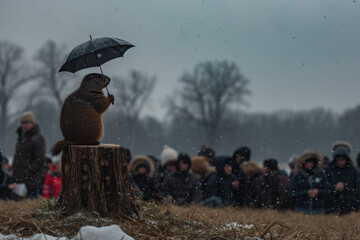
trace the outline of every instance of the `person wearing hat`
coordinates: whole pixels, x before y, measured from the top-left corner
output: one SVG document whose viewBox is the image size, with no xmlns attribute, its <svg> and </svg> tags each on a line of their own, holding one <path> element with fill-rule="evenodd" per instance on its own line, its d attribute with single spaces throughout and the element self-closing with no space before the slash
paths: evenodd
<svg viewBox="0 0 360 240">
<path fill-rule="evenodd" d="M 130 170 L 130 180 L 131 184 L 135 190 L 137 190 L 140 195 L 141 199 L 145 201 L 150 201 L 150 200 L 155 198 L 155 190 L 153 181 L 154 169 L 154 165 L 152 161 L 149 157 L 141 155 L 138 155 L 131 159 L 130 164 L 129 162 Z"/>
<path fill-rule="evenodd" d="M 207 162 L 212 166 L 214 166 L 213 164 L 213 160 L 216 155 L 216 152 L 211 148 L 205 145 L 202 145 L 201 148 L 198 153 L 198 156 L 200 156 L 204 157 Z"/>
<path fill-rule="evenodd" d="M 341 215 L 349 213 L 353 211 L 358 211 L 359 207 L 360 191 L 360 178 L 358 170 L 354 166 L 353 162 L 350 157 L 351 149 L 351 145 L 346 142 L 335 142 L 332 147 L 332 160 L 329 165 L 325 169 L 326 173 L 332 188 L 332 193 L 327 204 L 327 213 L 336 213 Z"/>
<path fill-rule="evenodd" d="M 263 172 L 261 168 L 256 161 L 248 161 L 241 164 L 241 167 L 243 171 L 247 178 L 246 184 L 245 187 L 245 192 L 243 201 L 245 206 L 253 208 L 259 208 L 264 207 L 266 203 L 265 182 L 265 178 Z"/>
<path fill-rule="evenodd" d="M 210 177 L 206 184 L 206 189 L 208 196 L 208 198 L 204 200 L 203 205 L 208 206 L 216 207 L 223 206 L 236 205 L 236 192 L 239 187 L 239 182 L 234 174 L 232 174 L 232 157 L 228 156 L 216 156 L 214 159 L 214 164 L 215 162 L 217 172 Z"/>
<path fill-rule="evenodd" d="M 160 155 L 160 166 L 158 169 L 158 173 L 157 173 L 155 178 L 154 179 L 154 184 L 156 192 L 157 193 L 161 193 L 161 188 L 163 184 L 166 177 L 176 170 L 177 161 L 178 153 L 176 150 L 166 145 L 164 145 L 163 149 Z"/>
<path fill-rule="evenodd" d="M 296 163 L 297 173 L 293 176 L 292 181 L 291 190 L 292 196 L 294 200 L 294 211 L 306 214 L 318 214 L 325 213 L 325 200 L 329 197 L 330 193 L 330 186 L 329 182 L 325 173 L 322 169 L 322 157 L 315 152 L 311 151 L 306 151 L 298 157 Z"/>
<path fill-rule="evenodd" d="M 191 159 L 191 167 L 190 171 L 199 179 L 201 188 L 202 190 L 202 198 L 204 199 L 208 198 L 206 190 L 207 181 L 212 175 L 216 173 L 216 170 L 214 166 L 210 166 L 209 162 L 206 160 L 204 156 L 196 156 Z"/>
<path fill-rule="evenodd" d="M 13 178 L 16 183 L 25 183 L 27 190 L 27 197 L 32 198 L 36 198 L 39 194 L 42 186 L 42 182 L 43 177 L 46 173 L 45 158 L 45 138 L 41 135 L 39 127 L 36 123 L 34 115 L 32 112 L 26 112 L 21 115 L 20 121 L 21 125 L 17 130 L 18 137 L 16 147 L 13 164 Z"/>
<path fill-rule="evenodd" d="M 202 193 L 199 179 L 193 174 L 189 172 L 191 165 L 191 160 L 188 154 L 184 153 L 180 153 L 177 158 L 176 170 L 166 177 L 163 184 L 161 193 L 165 197 L 168 195 L 172 196 L 174 204 L 182 205 L 192 203 L 199 203 L 202 199 Z"/>
<path fill-rule="evenodd" d="M 278 168 L 278 160 L 271 158 L 264 160 L 263 165 L 263 169 L 265 181 L 266 203 L 267 207 L 279 210 L 286 210 L 290 208 L 291 190 L 291 184 L 290 179 L 286 172 Z"/>
</svg>

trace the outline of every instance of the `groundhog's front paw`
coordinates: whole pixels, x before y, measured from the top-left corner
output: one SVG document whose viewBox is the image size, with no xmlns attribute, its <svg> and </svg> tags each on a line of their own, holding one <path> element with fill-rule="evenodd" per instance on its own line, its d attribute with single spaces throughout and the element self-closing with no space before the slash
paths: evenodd
<svg viewBox="0 0 360 240">
<path fill-rule="evenodd" d="M 114 104 L 114 96 L 109 94 L 108 96 L 110 103 Z"/>
</svg>

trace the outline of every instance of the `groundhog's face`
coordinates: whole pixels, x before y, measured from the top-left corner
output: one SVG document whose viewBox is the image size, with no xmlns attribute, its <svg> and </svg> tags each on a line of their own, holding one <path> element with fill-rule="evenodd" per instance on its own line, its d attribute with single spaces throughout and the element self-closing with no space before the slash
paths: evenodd
<svg viewBox="0 0 360 240">
<path fill-rule="evenodd" d="M 110 78 L 104 75 L 100 74 L 93 73 L 85 76 L 82 81 L 80 88 L 81 89 L 84 91 L 97 91 L 101 90 L 107 86 L 110 82 Z"/>
</svg>

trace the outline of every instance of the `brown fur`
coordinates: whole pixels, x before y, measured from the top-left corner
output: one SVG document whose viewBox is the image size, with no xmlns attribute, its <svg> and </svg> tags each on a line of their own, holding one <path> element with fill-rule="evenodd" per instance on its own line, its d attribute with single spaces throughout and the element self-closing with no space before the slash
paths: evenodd
<svg viewBox="0 0 360 240">
<path fill-rule="evenodd" d="M 314 158 L 317 160 L 316 166 L 313 167 L 316 167 L 317 171 L 321 171 L 323 168 L 323 161 L 321 156 L 317 153 L 313 151 L 306 151 L 300 155 L 297 160 L 295 166 L 296 172 L 298 172 L 302 170 L 302 166 L 303 164 L 307 159 Z"/>
<path fill-rule="evenodd" d="M 257 174 L 262 173 L 262 169 L 261 168 L 256 161 L 247 161 L 249 162 L 244 162 L 241 164 L 241 168 L 247 177 L 250 179 Z"/>
<path fill-rule="evenodd" d="M 194 174 L 200 179 L 204 179 L 208 178 L 211 174 L 215 173 L 216 171 L 215 167 L 210 166 L 208 162 L 206 161 L 205 157 L 201 156 L 196 156 L 191 159 L 192 164 L 191 165 L 191 169 L 190 171 Z"/>
<path fill-rule="evenodd" d="M 138 174 L 135 171 L 138 166 L 142 164 L 146 164 L 148 167 L 147 171 L 145 175 L 149 178 L 152 178 L 154 174 L 155 170 L 154 165 L 151 160 L 151 159 L 145 156 L 141 155 L 137 156 L 132 159 L 131 160 L 129 164 L 131 170 L 131 174 L 134 176 Z"/>
<path fill-rule="evenodd" d="M 339 141 L 337 142 L 336 142 L 332 145 L 331 150 L 332 151 L 334 151 L 336 147 L 341 146 L 342 146 L 346 147 L 349 151 L 350 153 L 352 149 L 351 144 L 345 141 Z"/>
<path fill-rule="evenodd" d="M 103 135 L 103 131 L 102 114 L 106 111 L 110 104 L 114 101 L 114 97 L 110 95 L 106 97 L 101 90 L 108 85 L 110 81 L 110 78 L 101 74 L 92 74 L 89 74 L 84 77 L 80 86 L 78 89 L 67 97 L 62 107 L 60 119 L 60 128 L 65 139 L 54 144 L 52 151 L 53 155 L 58 155 L 67 145 L 91 145 L 99 142 Z"/>
</svg>

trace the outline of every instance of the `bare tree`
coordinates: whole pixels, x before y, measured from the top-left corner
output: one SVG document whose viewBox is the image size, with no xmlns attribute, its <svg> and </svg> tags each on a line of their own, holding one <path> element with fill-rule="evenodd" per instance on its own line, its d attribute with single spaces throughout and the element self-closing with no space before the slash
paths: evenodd
<svg viewBox="0 0 360 240">
<path fill-rule="evenodd" d="M 17 115 L 26 108 L 22 107 L 17 110 L 10 111 L 10 101 L 16 97 L 16 92 L 22 87 L 26 84 L 35 79 L 35 75 L 31 74 L 26 67 L 23 61 L 23 51 L 22 47 L 10 42 L 6 41 L 0 41 L 0 132 L 2 136 L 0 139 L 0 146 L 3 146 L 8 127 L 13 116 Z"/>
<path fill-rule="evenodd" d="M 115 85 L 118 90 L 118 98 L 121 105 L 120 111 L 126 116 L 130 128 L 131 136 L 131 140 L 130 147 L 133 152 L 135 148 L 135 129 L 141 112 L 144 108 L 147 103 L 156 82 L 156 77 L 152 76 L 150 77 L 143 73 L 134 70 L 130 72 L 130 78 L 122 78 L 114 79 Z M 117 97 L 114 98 L 117 99 Z"/>
<path fill-rule="evenodd" d="M 41 81 L 41 87 L 43 94 L 35 96 L 34 97 L 42 96 L 47 98 L 51 97 L 54 98 L 56 104 L 59 109 L 61 108 L 67 92 L 66 91 L 67 84 L 72 80 L 70 75 L 59 75 L 58 71 L 64 59 L 66 50 L 64 46 L 58 46 L 54 41 L 50 40 L 45 43 L 45 44 L 36 54 L 35 58 L 40 64 L 38 72 L 38 76 Z"/>
<path fill-rule="evenodd" d="M 245 103 L 243 98 L 251 93 L 247 87 L 250 81 L 241 74 L 238 66 L 234 63 L 230 63 L 226 61 L 220 61 L 211 62 L 209 61 L 196 65 L 192 73 L 186 73 L 179 79 L 183 87 L 178 93 L 177 98 L 169 98 L 169 110 L 174 114 L 180 114 L 187 117 L 190 121 L 194 121 L 203 128 L 209 140 L 210 145 L 214 145 L 218 137 L 219 130 L 224 117 L 225 112 L 230 108 L 233 103 L 240 104 Z"/>
</svg>

